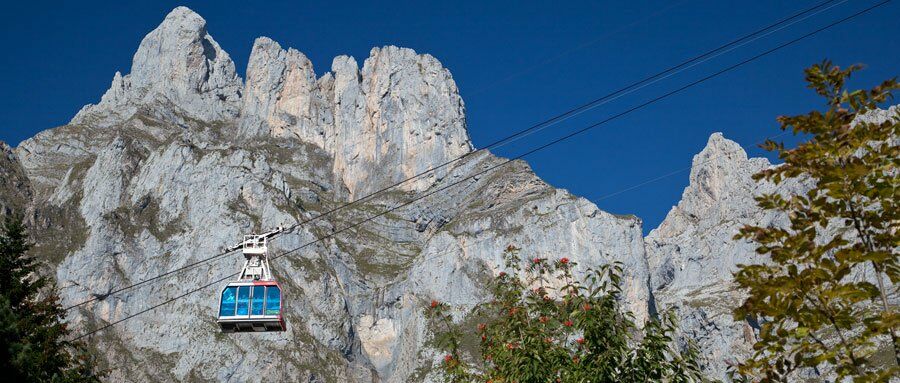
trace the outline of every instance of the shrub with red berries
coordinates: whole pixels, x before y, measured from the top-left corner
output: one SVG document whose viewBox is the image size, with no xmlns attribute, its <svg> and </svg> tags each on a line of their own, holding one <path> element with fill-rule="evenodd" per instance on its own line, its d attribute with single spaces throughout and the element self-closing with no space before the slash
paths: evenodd
<svg viewBox="0 0 900 383">
<path fill-rule="evenodd" d="M 699 382 L 703 380 L 696 362 L 697 354 L 693 346 L 680 351 L 671 337 L 675 327 L 673 316 L 666 314 L 661 321 L 651 321 L 639 326 L 634 323 L 633 315 L 621 306 L 621 266 L 617 264 L 602 266 L 595 270 L 589 270 L 584 282 L 572 274 L 578 264 L 565 257 L 550 259 L 533 257 L 523 264 L 517 253 L 521 250 L 510 245 L 505 252 L 506 268 L 489 284 L 493 299 L 478 306 L 472 315 L 478 318 L 477 325 L 455 324 L 445 304 L 432 302 L 425 310 L 435 331 L 434 344 L 447 353 L 439 371 L 445 380 L 452 383 L 473 382 Z M 467 353 L 461 350 L 461 344 L 478 344 L 477 348 L 467 347 Z"/>
</svg>

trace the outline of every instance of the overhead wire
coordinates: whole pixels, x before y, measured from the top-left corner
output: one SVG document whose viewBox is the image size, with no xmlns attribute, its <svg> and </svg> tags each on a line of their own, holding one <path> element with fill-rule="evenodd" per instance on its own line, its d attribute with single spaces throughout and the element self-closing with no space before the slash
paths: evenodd
<svg viewBox="0 0 900 383">
<path fill-rule="evenodd" d="M 728 154 L 737 153 L 744 149 L 740 148 L 731 152 L 726 152 L 709 158 L 691 166 L 680 168 L 612 193 L 607 194 L 592 200 L 594 202 L 607 199 L 628 191 L 636 189 L 683 172 L 692 169 L 694 165 L 701 165 L 711 162 Z M 117 321 L 111 322 L 100 328 L 94 330 L 94 333 L 98 332 L 122 322 L 128 319 L 156 309 L 172 301 L 180 299 L 195 292 L 220 283 L 235 277 L 241 273 L 237 272 L 225 276 L 200 287 L 182 294 L 171 299 L 145 309 Z M 418 262 L 423 262 L 458 251 L 454 249 L 433 254 L 425 258 L 417 259 Z M 463 246 L 463 248 L 471 248 L 472 246 L 496 239 L 495 237 L 489 237 Z M 303 246 L 281 253 L 271 259 L 275 259 L 300 250 L 310 243 Z M 776 135 L 767 137 L 766 140 L 778 138 L 788 133 L 786 131 Z M 559 217 L 555 220 L 548 223 L 550 224 L 557 223 L 563 220 L 565 217 Z M 76 341 L 92 334 L 85 334 L 74 339 Z M 757 142 L 757 145 L 766 141 Z"/>
<path fill-rule="evenodd" d="M 614 197 L 628 191 L 636 189 L 661 180 L 690 170 L 695 166 L 700 166 L 714 161 L 725 156 L 738 153 L 745 150 L 740 147 L 737 149 L 720 153 L 690 166 L 676 169 L 658 176 L 643 181 L 612 193 L 605 194 L 597 198 L 590 199 L 590 202 L 594 203 Z M 444 251 L 432 254 L 423 258 L 416 258 L 416 262 L 424 262 L 449 254 L 459 251 L 461 249 L 450 249 Z M 488 237 L 459 247 L 462 249 L 468 249 L 475 245 L 496 239 L 496 237 Z M 783 136 L 789 133 L 787 130 L 779 134 L 766 137 L 766 139 L 759 141 L 754 145 L 759 145 L 769 140 L 773 140 Z M 547 225 L 558 223 L 568 218 L 564 216 L 560 216 L 555 219 L 548 222 L 542 222 L 542 224 Z"/>
<path fill-rule="evenodd" d="M 547 57 L 527 67 L 518 70 L 510 74 L 467 93 L 469 97 L 480 94 L 498 85 L 530 72 L 546 65 L 576 51 L 586 48 L 636 25 L 657 17 L 675 8 L 684 4 L 688 0 L 683 0 L 676 2 L 671 2 L 666 6 L 655 11 L 645 15 L 639 19 L 634 20 L 627 24 L 606 32 L 596 37 L 591 40 L 573 47 L 558 52 L 551 57 Z"/>
<path fill-rule="evenodd" d="M 638 183 L 622 189 L 590 199 L 590 202 L 594 203 L 614 197 L 628 191 L 634 190 L 669 177 L 679 174 L 692 169 L 696 166 L 701 166 L 729 155 L 739 153 L 746 150 L 741 147 L 734 150 L 726 151 L 710 157 L 686 167 L 675 169 L 669 172 L 650 178 Z M 423 258 L 417 257 L 415 262 L 422 262 L 437 258 L 442 255 L 450 254 L 459 250 L 457 249 L 450 249 L 448 250 L 432 254 Z M 757 142 L 753 145 L 757 146 L 764 143 L 768 140 L 773 140 L 782 137 L 790 132 L 784 131 L 781 133 L 767 137 L 763 140 Z M 461 246 L 462 249 L 468 249 L 476 244 L 480 244 L 490 240 L 496 239 L 496 237 L 488 237 L 466 245 Z M 546 222 L 542 222 L 543 225 L 554 224 L 560 222 L 567 217 L 560 216 L 556 219 Z"/>
</svg>

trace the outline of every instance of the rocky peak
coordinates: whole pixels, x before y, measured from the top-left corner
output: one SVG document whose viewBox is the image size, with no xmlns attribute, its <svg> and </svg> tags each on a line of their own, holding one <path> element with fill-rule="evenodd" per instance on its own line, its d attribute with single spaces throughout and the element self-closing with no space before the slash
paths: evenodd
<svg viewBox="0 0 900 383">
<path fill-rule="evenodd" d="M 749 351 L 753 332 L 747 323 L 732 321 L 731 310 L 740 298 L 731 286 L 730 280 L 737 264 L 754 262 L 754 245 L 745 241 L 736 241 L 732 238 L 743 224 L 764 224 L 777 218 L 772 214 L 758 210 L 753 196 L 772 190 L 773 184 L 753 181 L 752 175 L 771 165 L 765 158 L 749 158 L 739 144 L 726 138 L 720 133 L 714 133 L 708 140 L 705 148 L 694 156 L 688 185 L 684 191 L 680 202 L 670 210 L 663 222 L 645 238 L 646 254 L 650 271 L 650 285 L 659 310 L 674 310 L 679 319 L 680 333 L 689 335 L 704 352 L 701 364 L 709 375 L 716 378 L 724 378 L 727 362 Z"/>
<path fill-rule="evenodd" d="M 311 61 L 302 53 L 292 48 L 285 50 L 276 42 L 266 37 L 259 37 L 254 43 L 247 69 L 240 126 L 241 136 L 250 137 L 268 134 L 277 137 L 295 137 L 324 147 L 325 132 L 330 125 L 329 107 L 323 103 L 317 89 L 316 78 Z"/>
<path fill-rule="evenodd" d="M 457 87 L 449 71 L 430 55 L 417 53 L 410 49 L 388 46 L 372 49 L 361 70 L 352 58 L 342 56 L 335 59 L 332 65 L 334 76 L 333 94 L 334 116 L 334 152 L 336 173 L 340 174 L 351 195 L 366 193 L 417 174 L 473 150 L 465 124 L 465 108 Z M 422 190 L 447 174 L 445 168 L 428 176 L 401 186 L 407 190 Z M 384 181 L 373 184 L 372 179 Z"/>
<path fill-rule="evenodd" d="M 73 118 L 72 123 L 100 122 L 105 125 L 110 125 L 128 118 L 139 110 L 165 120 L 180 122 L 186 117 L 206 121 L 226 120 L 237 116 L 240 104 L 241 79 L 236 75 L 234 64 L 229 56 L 207 32 L 206 21 L 187 7 L 178 7 L 169 13 L 161 24 L 144 38 L 134 56 L 130 74 L 123 76 L 119 73 L 115 74 L 111 87 L 103 96 L 99 104 L 86 106 Z"/>
<path fill-rule="evenodd" d="M 754 196 L 772 189 L 773 185 L 752 180 L 752 176 L 764 168 L 771 166 L 766 158 L 748 158 L 743 148 L 737 143 L 727 139 L 720 133 L 713 133 L 704 149 L 694 156 L 688 185 L 683 192 L 681 201 L 671 209 L 661 224 L 648 235 L 647 241 L 651 249 L 658 250 L 677 241 L 690 241 L 692 246 L 704 249 L 695 254 L 682 254 L 679 245 L 663 251 L 649 251 L 651 268 L 661 269 L 662 274 L 656 276 L 654 283 L 658 287 L 664 286 L 673 280 L 692 285 L 706 283 L 710 278 L 692 274 L 712 264 L 694 263 L 704 259 L 717 264 L 721 262 L 722 272 L 714 274 L 716 278 L 727 279 L 735 260 L 714 250 L 720 245 L 717 241 L 729 242 L 739 224 L 736 219 L 751 219 L 757 211 Z M 687 263 L 697 266 L 696 270 L 685 269 Z M 685 276 L 679 276 L 680 273 L 689 273 Z"/>
<path fill-rule="evenodd" d="M 255 40 L 248 64 L 246 86 L 237 75 L 230 57 L 207 32 L 206 21 L 187 7 L 178 7 L 168 14 L 163 22 L 144 38 L 135 54 L 130 74 L 116 73 L 109 89 L 97 105 L 86 105 L 73 119 L 70 124 L 100 128 L 120 125 L 137 113 L 180 126 L 193 126 L 197 123 L 222 122 L 235 126 L 234 138 L 241 140 L 271 137 L 295 139 L 314 144 L 332 156 L 336 190 L 339 198 L 351 198 L 374 191 L 408 178 L 473 150 L 466 129 L 464 104 L 450 72 L 434 57 L 408 49 L 389 46 L 372 49 L 361 69 L 353 57 L 341 56 L 334 59 L 330 72 L 317 79 L 311 61 L 300 51 L 282 46 L 265 36 Z M 421 191 L 447 175 L 447 169 L 442 169 L 400 187 L 408 191 Z"/>
<path fill-rule="evenodd" d="M 766 158 L 749 158 L 743 148 L 737 143 L 727 139 L 720 133 L 714 133 L 709 138 L 705 147 L 693 158 L 688 185 L 683 192 L 681 200 L 678 205 L 673 207 L 659 227 L 650 234 L 649 238 L 659 235 L 668 236 L 691 222 L 697 221 L 702 217 L 717 217 L 733 215 L 735 211 L 748 208 L 743 201 L 738 201 L 735 196 L 749 196 L 760 185 L 752 179 L 752 175 L 770 165 Z"/>
<path fill-rule="evenodd" d="M 284 49 L 276 41 L 263 37 L 256 40 L 249 61 L 240 122 L 240 135 L 245 138 L 266 136 L 295 138 L 312 143 L 326 150 L 334 159 L 333 171 L 336 183 L 345 186 L 343 193 L 351 197 L 377 190 L 446 162 L 473 149 L 466 130 L 464 105 L 450 73 L 432 56 L 393 46 L 372 49 L 361 70 L 354 57 L 339 56 L 334 59 L 330 71 L 317 80 L 312 64 L 308 58 L 295 49 Z M 447 174 L 443 168 L 433 175 L 402 186 L 406 190 L 423 190 Z"/>
<path fill-rule="evenodd" d="M 749 158 L 740 145 L 716 133 L 710 137 L 706 146 L 693 160 L 689 184 L 684 190 L 681 201 L 672 208 L 662 223 L 645 238 L 645 247 L 650 273 L 650 284 L 658 309 L 674 310 L 679 320 L 679 336 L 688 335 L 703 350 L 702 365 L 710 377 L 725 379 L 729 363 L 750 354 L 755 340 L 755 323 L 734 319 L 731 311 L 743 301 L 742 293 L 735 289 L 731 281 L 737 265 L 759 263 L 766 259 L 756 254 L 754 242 L 733 239 L 743 225 L 786 227 L 789 223 L 787 217 L 775 211 L 759 209 L 754 198 L 762 194 L 776 192 L 786 196 L 803 194 L 810 189 L 812 180 L 789 179 L 777 185 L 764 181 L 754 181 L 751 176 L 772 165 L 764 158 Z M 884 110 L 873 110 L 857 117 L 856 122 L 880 123 L 897 116 L 898 105 Z"/>
<path fill-rule="evenodd" d="M 727 139 L 720 133 L 715 133 L 710 136 L 704 149 L 693 158 L 690 176 L 690 185 L 684 192 L 683 197 L 690 199 L 699 199 L 704 204 L 696 204 L 700 206 L 707 206 L 714 202 L 722 202 L 728 198 L 733 188 L 742 187 L 751 187 L 756 183 L 749 179 L 751 175 L 764 168 L 769 166 L 769 162 L 764 158 L 757 158 L 749 159 L 744 149 L 737 143 Z"/>
</svg>

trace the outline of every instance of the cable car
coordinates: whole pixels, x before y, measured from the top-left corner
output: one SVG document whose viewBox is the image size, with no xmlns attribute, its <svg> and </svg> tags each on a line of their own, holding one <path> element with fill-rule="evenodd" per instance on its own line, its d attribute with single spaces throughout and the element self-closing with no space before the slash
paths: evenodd
<svg viewBox="0 0 900 383">
<path fill-rule="evenodd" d="M 267 245 L 268 239 L 283 231 L 282 227 L 263 234 L 245 236 L 243 242 L 228 249 L 232 251 L 241 248 L 246 259 L 238 279 L 225 285 L 220 294 L 220 302 L 217 322 L 224 333 L 243 332 L 253 332 L 286 331 L 286 325 L 282 315 L 283 309 L 283 296 L 281 287 L 273 278 L 269 269 Z"/>
</svg>

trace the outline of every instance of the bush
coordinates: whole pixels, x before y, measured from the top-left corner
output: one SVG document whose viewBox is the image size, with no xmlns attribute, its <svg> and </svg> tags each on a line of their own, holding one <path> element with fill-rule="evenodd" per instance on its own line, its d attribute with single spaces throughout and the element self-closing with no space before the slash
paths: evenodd
<svg viewBox="0 0 900 383">
<path fill-rule="evenodd" d="M 671 338 L 676 326 L 672 315 L 665 315 L 662 321 L 650 321 L 640 328 L 634 323 L 633 315 L 621 308 L 621 266 L 617 264 L 602 266 L 596 270 L 588 270 L 586 285 L 574 277 L 573 270 L 578 266 L 567 258 L 556 259 L 536 258 L 524 262 L 518 257 L 519 249 L 511 246 L 504 252 L 507 272 L 500 272 L 489 285 L 494 299 L 475 308 L 474 315 L 483 320 L 472 329 L 462 329 L 452 321 L 448 305 L 434 300 L 425 312 L 436 330 L 434 341 L 445 354 L 441 368 L 441 377 L 450 382 L 525 383 L 530 382 L 695 382 L 703 380 L 696 362 L 696 351 L 691 345 L 682 355 Z M 461 351 L 461 343 L 467 336 L 477 336 L 479 348 L 466 355 Z"/>
</svg>

